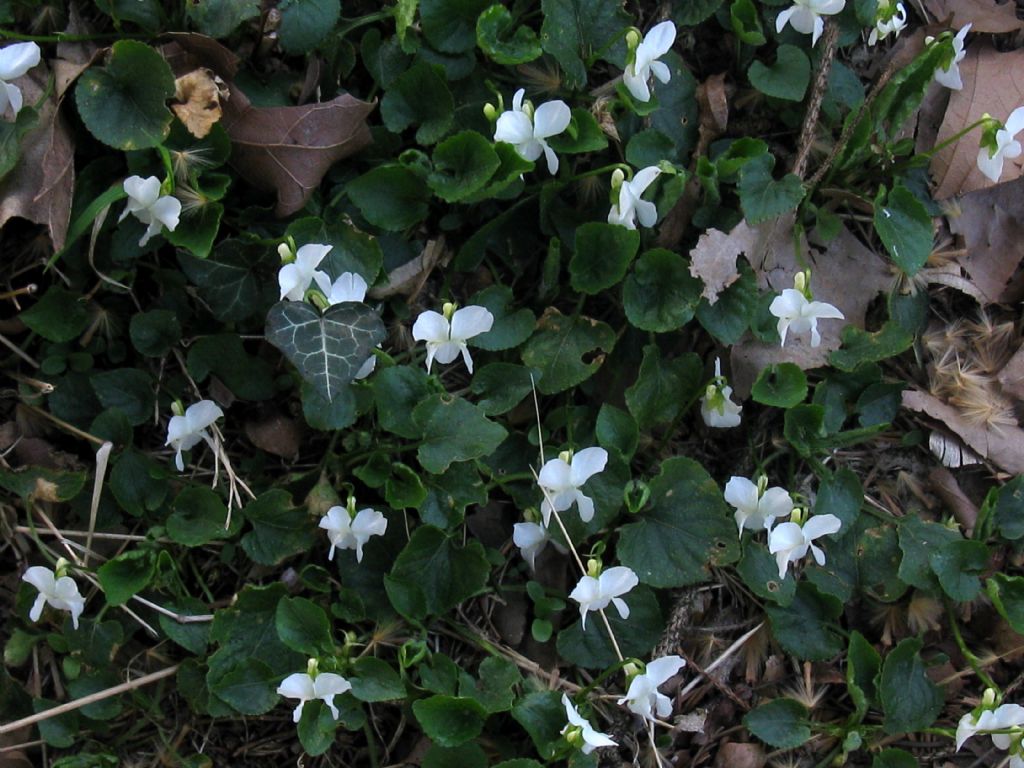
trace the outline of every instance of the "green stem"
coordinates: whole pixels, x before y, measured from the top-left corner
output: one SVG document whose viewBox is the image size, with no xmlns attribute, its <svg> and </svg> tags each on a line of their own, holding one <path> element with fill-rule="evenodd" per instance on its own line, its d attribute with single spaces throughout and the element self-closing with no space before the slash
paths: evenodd
<svg viewBox="0 0 1024 768">
<path fill-rule="evenodd" d="M 123 34 L 115 33 L 79 34 L 57 33 L 53 35 L 31 35 L 0 29 L 0 38 L 13 40 L 30 41 L 41 43 L 82 42 L 100 40 L 115 40 L 125 38 Z M 152 39 L 152 36 L 144 35 L 138 35 L 142 39 Z"/>
<path fill-rule="evenodd" d="M 389 7 L 383 10 L 353 19 L 339 27 L 340 36 L 344 37 L 350 32 L 367 25 L 394 17 L 395 15 L 393 7 Z"/>
<path fill-rule="evenodd" d="M 364 723 L 363 729 L 367 740 L 368 749 L 370 761 L 372 768 L 379 768 L 379 757 L 375 737 L 370 725 L 368 718 Z"/>
<path fill-rule="evenodd" d="M 947 599 L 946 602 L 947 613 L 956 643 L 961 652 L 972 668 L 977 676 L 987 687 L 991 688 L 995 691 L 1002 691 L 999 687 L 984 671 L 977 656 L 968 648 L 964 640 L 954 613 L 952 601 Z"/>
<path fill-rule="evenodd" d="M 496 477 L 492 477 L 486 488 L 488 492 L 497 487 L 512 483 L 526 481 L 533 481 L 534 477 L 531 472 L 521 472 L 519 473 L 512 473 L 502 476 Z"/>
<path fill-rule="evenodd" d="M 930 151 L 916 155 L 916 157 L 926 159 L 931 157 L 936 153 L 956 142 L 974 129 L 987 123 L 991 118 L 987 117 L 983 117 L 968 126 L 936 146 Z"/>
</svg>

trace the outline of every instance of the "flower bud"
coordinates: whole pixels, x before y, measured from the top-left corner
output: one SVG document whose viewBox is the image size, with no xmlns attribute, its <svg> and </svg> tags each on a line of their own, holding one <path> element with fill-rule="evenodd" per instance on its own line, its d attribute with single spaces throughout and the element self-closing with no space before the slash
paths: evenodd
<svg viewBox="0 0 1024 768">
<path fill-rule="evenodd" d="M 574 726 L 567 729 L 564 734 L 566 740 L 572 747 L 580 747 L 584 742 L 582 728 L 579 726 Z"/>
<path fill-rule="evenodd" d="M 346 506 L 347 511 L 350 517 L 354 519 L 356 512 L 356 501 L 355 496 L 350 494 L 347 499 Z"/>
<path fill-rule="evenodd" d="M 307 662 L 307 673 L 311 678 L 315 678 L 318 673 L 318 660 L 314 658 L 310 658 Z"/>
<path fill-rule="evenodd" d="M 185 409 L 182 402 L 176 399 L 171 405 L 172 413 L 176 416 L 183 416 L 185 412 Z"/>
<path fill-rule="evenodd" d="M 625 179 L 625 174 L 621 168 L 616 168 L 613 172 L 611 180 L 611 186 L 613 191 L 617 191 L 621 186 Z"/>
<path fill-rule="evenodd" d="M 442 308 L 442 313 L 445 319 L 450 322 L 457 305 L 451 302 L 445 302 Z"/>
<path fill-rule="evenodd" d="M 761 473 L 758 477 L 757 484 L 758 498 L 763 497 L 767 488 L 768 480 L 767 476 Z"/>
<path fill-rule="evenodd" d="M 991 708 L 995 702 L 997 694 L 993 688 L 989 687 L 985 691 L 982 698 L 982 704 L 984 708 Z"/>
<path fill-rule="evenodd" d="M 596 578 L 600 575 L 602 568 L 601 561 L 595 558 L 590 558 L 587 563 L 587 575 Z"/>
<path fill-rule="evenodd" d="M 495 122 L 499 114 L 497 109 L 494 105 L 490 103 L 486 103 L 483 108 L 483 113 L 486 119 L 490 122 Z"/>
<path fill-rule="evenodd" d="M 55 577 L 59 578 L 66 575 L 70 562 L 62 557 L 58 559 L 55 568 Z"/>
<path fill-rule="evenodd" d="M 797 291 L 806 295 L 807 291 L 808 276 L 807 272 L 799 272 L 794 277 L 794 287 Z"/>
<path fill-rule="evenodd" d="M 633 680 L 631 679 L 642 673 L 642 669 L 636 662 L 631 660 L 623 666 L 623 672 L 627 678 L 627 682 Z"/>
<path fill-rule="evenodd" d="M 630 28 L 627 32 L 625 38 L 630 53 L 633 54 L 636 50 L 642 40 L 642 35 L 638 29 L 634 28 Z"/>
</svg>

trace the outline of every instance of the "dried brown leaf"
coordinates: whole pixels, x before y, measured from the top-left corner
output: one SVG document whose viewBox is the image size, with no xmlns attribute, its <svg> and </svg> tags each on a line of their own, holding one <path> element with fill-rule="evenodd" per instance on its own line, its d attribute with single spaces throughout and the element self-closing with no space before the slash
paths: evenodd
<svg viewBox="0 0 1024 768">
<path fill-rule="evenodd" d="M 274 455 L 290 460 L 295 460 L 299 455 L 304 435 L 304 429 L 296 420 L 288 418 L 280 414 L 274 414 L 262 419 L 248 421 L 245 425 L 245 432 L 250 441 L 258 448 Z"/>
<path fill-rule="evenodd" d="M 840 347 L 842 329 L 849 324 L 863 329 L 868 306 L 877 295 L 890 289 L 894 278 L 888 264 L 844 228 L 828 244 L 822 254 L 801 245 L 812 273 L 811 286 L 816 300 L 833 304 L 843 312 L 845 319 L 820 322 L 821 345 L 811 348 L 808 336 L 788 338 L 784 347 L 755 340 L 749 334 L 733 347 L 731 353 L 732 383 L 737 396 L 746 397 L 759 372 L 768 365 L 781 362 L 791 362 L 806 370 L 825 365 L 831 352 Z M 796 262 L 792 238 L 792 215 L 756 228 L 762 234 L 758 246 L 746 254 L 757 276 L 760 290 L 779 293 L 786 288 L 792 288 L 795 274 L 804 267 Z"/>
<path fill-rule="evenodd" d="M 937 139 L 939 143 L 947 140 L 988 113 L 1000 120 L 1006 120 L 1012 111 L 1024 102 L 1024 50 L 1001 52 L 995 50 L 990 43 L 979 40 L 969 46 L 966 57 L 959 64 L 963 88 L 950 94 L 949 102 Z M 935 199 L 943 199 L 955 194 L 962 194 L 994 185 L 977 168 L 980 131 L 975 129 L 950 146 L 943 149 L 932 158 L 930 169 L 936 185 Z M 1019 178 L 1024 171 L 1024 156 L 1005 160 L 1001 181 L 1006 182 Z"/>
<path fill-rule="evenodd" d="M 1005 394 L 1014 398 L 1024 404 L 1024 345 L 1017 351 L 998 374 L 997 379 Z"/>
<path fill-rule="evenodd" d="M 969 23 L 972 24 L 972 33 L 1003 33 L 1015 31 L 1024 28 L 1024 22 L 1016 17 L 1016 3 L 1011 0 L 999 3 L 995 0 L 924 0 L 925 8 L 938 19 L 946 19 L 952 16 L 952 27 L 957 30 Z"/>
<path fill-rule="evenodd" d="M 89 67 L 97 57 L 102 49 L 95 42 L 84 38 L 92 31 L 79 14 L 76 4 L 70 3 L 68 14 L 68 24 L 64 35 L 73 36 L 71 41 L 64 39 L 57 43 L 57 57 L 52 63 L 58 97 L 62 97 L 77 77 Z"/>
<path fill-rule="evenodd" d="M 756 247 L 759 238 L 758 233 L 743 221 L 727 233 L 712 228 L 701 235 L 695 247 L 690 253 L 691 260 L 690 274 L 705 283 L 701 294 L 712 305 L 716 303 L 720 292 L 724 290 L 740 277 L 736 264 L 736 258 L 743 253 Z"/>
<path fill-rule="evenodd" d="M 405 295 L 410 297 L 410 302 L 418 294 L 426 280 L 437 265 L 446 266 L 451 257 L 451 252 L 446 250 L 444 237 L 442 236 L 434 240 L 429 240 L 419 255 L 389 272 L 387 283 L 369 290 L 368 294 L 370 298 L 381 299 L 396 295 Z"/>
<path fill-rule="evenodd" d="M 933 489 L 942 499 L 965 530 L 965 536 L 970 537 L 976 524 L 979 511 L 977 507 L 966 495 L 961 488 L 954 475 L 944 467 L 933 468 L 929 475 L 929 479 Z"/>
<path fill-rule="evenodd" d="M 714 764 L 715 768 L 763 768 L 767 761 L 764 751 L 759 745 L 751 743 L 726 742 L 720 747 Z"/>
<path fill-rule="evenodd" d="M 957 434 L 971 448 L 1004 470 L 1013 474 L 1021 474 L 1024 470 L 1024 430 L 1014 426 L 987 427 L 983 424 L 975 424 L 964 418 L 959 410 L 924 392 L 915 390 L 907 390 L 902 393 L 902 402 L 905 407 L 916 412 L 926 414 Z"/>
<path fill-rule="evenodd" d="M 960 215 L 948 217 L 950 229 L 964 238 L 966 253 L 957 260 L 968 274 L 987 304 L 1018 299 L 1019 287 L 1011 283 L 1024 253 L 1024 177 L 1016 180 L 972 192 L 960 200 Z"/>
<path fill-rule="evenodd" d="M 22 154 L 17 165 L 0 183 L 0 228 L 12 217 L 23 218 L 46 227 L 54 249 L 59 250 L 64 246 L 70 217 L 74 180 L 73 147 L 70 130 L 60 111 L 55 93 L 42 104 L 36 127 L 21 140 Z M 46 65 L 40 65 L 15 82 L 22 88 L 26 105 L 36 103 L 45 91 L 49 73 Z"/>
<path fill-rule="evenodd" d="M 222 117 L 221 99 L 229 98 L 230 93 L 222 79 L 210 70 L 205 68 L 199 68 L 176 79 L 175 88 L 175 98 L 178 103 L 172 103 L 171 108 L 190 133 L 197 138 L 204 138 Z"/>
</svg>

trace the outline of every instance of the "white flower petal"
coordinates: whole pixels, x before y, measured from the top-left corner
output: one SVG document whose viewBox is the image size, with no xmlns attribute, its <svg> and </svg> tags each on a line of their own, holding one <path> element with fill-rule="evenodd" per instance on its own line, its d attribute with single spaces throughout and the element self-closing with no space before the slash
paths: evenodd
<svg viewBox="0 0 1024 768">
<path fill-rule="evenodd" d="M 491 330 L 494 320 L 493 314 L 484 307 L 476 306 L 468 306 L 454 311 L 451 322 L 451 340 L 466 340 L 487 332 Z"/>
<path fill-rule="evenodd" d="M 600 592 L 603 597 L 620 596 L 627 593 L 640 583 L 638 577 L 633 570 L 625 566 L 616 566 L 601 572 L 599 579 Z"/>
<path fill-rule="evenodd" d="M 837 533 L 841 528 L 842 523 L 839 518 L 831 514 L 822 514 L 818 515 L 814 515 L 805 522 L 802 528 L 802 534 L 808 540 L 813 540 L 825 535 L 829 535 Z"/>
<path fill-rule="evenodd" d="M 664 21 L 651 28 L 643 38 L 642 45 L 647 48 L 654 58 L 660 57 L 669 51 L 674 43 L 677 33 L 675 25 L 672 21 Z"/>
<path fill-rule="evenodd" d="M 6 46 L 0 50 L 0 80 L 11 80 L 23 76 L 30 69 L 38 65 L 41 60 L 41 50 L 35 42 L 22 42 Z"/>
<path fill-rule="evenodd" d="M 646 665 L 645 676 L 651 680 L 656 687 L 662 684 L 679 672 L 686 664 L 685 660 L 676 655 L 670 655 L 651 661 Z"/>
<path fill-rule="evenodd" d="M 169 231 L 174 231 L 178 225 L 182 208 L 181 202 L 175 197 L 168 195 L 158 199 L 150 208 L 153 217 Z"/>
<path fill-rule="evenodd" d="M 419 315 L 412 328 L 412 335 L 415 340 L 441 343 L 449 340 L 450 328 L 448 320 L 438 312 L 431 310 L 426 310 Z"/>
<path fill-rule="evenodd" d="M 572 458 L 569 477 L 570 484 L 578 488 L 584 484 L 594 475 L 604 470 L 608 459 L 608 452 L 602 447 L 590 447 L 575 453 Z"/>
<path fill-rule="evenodd" d="M 136 175 L 127 178 L 123 184 L 123 189 L 135 202 L 143 207 L 148 208 L 154 204 L 159 197 L 160 189 L 160 182 L 158 178 L 153 176 L 144 179 Z"/>
<path fill-rule="evenodd" d="M 521 111 L 506 111 L 498 117 L 493 141 L 500 142 L 505 142 L 518 147 L 533 140 L 533 125 L 529 117 Z"/>
<path fill-rule="evenodd" d="M 559 99 L 541 104 L 534 113 L 533 137 L 537 139 L 543 139 L 560 134 L 568 127 L 571 120 L 571 112 L 567 104 Z"/>
</svg>

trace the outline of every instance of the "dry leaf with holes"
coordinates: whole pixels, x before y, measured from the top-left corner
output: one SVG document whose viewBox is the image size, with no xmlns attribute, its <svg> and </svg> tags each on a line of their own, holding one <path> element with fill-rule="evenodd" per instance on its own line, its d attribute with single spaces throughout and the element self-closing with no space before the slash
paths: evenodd
<svg viewBox="0 0 1024 768">
<path fill-rule="evenodd" d="M 229 91 L 223 80 L 209 69 L 199 68 L 176 79 L 175 94 L 176 103 L 171 105 L 171 109 L 192 135 L 201 139 L 208 135 L 212 128 L 222 117 L 221 99 L 229 99 Z"/>
<path fill-rule="evenodd" d="M 946 19 L 952 16 L 952 28 L 958 30 L 970 22 L 973 33 L 1005 33 L 1024 29 L 1024 22 L 1016 17 L 1016 3 L 1012 0 L 948 0 L 923 0 L 927 10 L 938 19 Z"/>
<path fill-rule="evenodd" d="M 971 45 L 959 66 L 964 87 L 959 91 L 951 91 L 948 105 L 937 138 L 939 144 L 960 132 L 987 113 L 1004 122 L 1014 109 L 1024 104 L 1024 50 L 998 52 L 988 42 L 979 40 Z M 994 185 L 976 168 L 981 131 L 976 128 L 950 146 L 943 149 L 932 158 L 930 169 L 936 185 L 935 199 L 944 199 L 956 194 L 962 194 Z M 1019 178 L 1024 172 L 1024 156 L 1005 160 L 1000 181 L 1004 183 Z"/>
<path fill-rule="evenodd" d="M 759 239 L 758 232 L 750 227 L 744 220 L 728 233 L 711 228 L 699 237 L 696 247 L 690 251 L 691 260 L 690 271 L 692 276 L 701 280 L 704 285 L 701 295 L 713 306 L 717 301 L 719 294 L 741 277 L 736 267 L 736 257 L 755 248 Z"/>
</svg>

